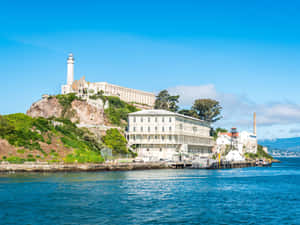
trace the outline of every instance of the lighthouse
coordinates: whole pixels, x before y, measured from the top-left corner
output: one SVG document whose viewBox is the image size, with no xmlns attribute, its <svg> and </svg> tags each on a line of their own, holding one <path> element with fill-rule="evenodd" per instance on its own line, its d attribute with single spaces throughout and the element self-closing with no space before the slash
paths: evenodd
<svg viewBox="0 0 300 225">
<path fill-rule="evenodd" d="M 68 58 L 67 61 L 67 85 L 72 85 L 72 84 L 74 80 L 74 60 L 73 55 L 74 54 L 70 53 Z"/>
</svg>

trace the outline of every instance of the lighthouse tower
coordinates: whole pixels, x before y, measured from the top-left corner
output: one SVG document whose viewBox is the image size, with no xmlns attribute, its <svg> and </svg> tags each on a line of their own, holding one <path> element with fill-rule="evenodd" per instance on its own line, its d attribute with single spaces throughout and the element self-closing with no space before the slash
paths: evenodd
<svg viewBox="0 0 300 225">
<path fill-rule="evenodd" d="M 68 58 L 67 61 L 67 85 L 72 85 L 72 84 L 74 80 L 74 60 L 73 55 L 74 54 L 70 53 Z"/>
<path fill-rule="evenodd" d="M 72 85 L 74 81 L 74 60 L 73 55 L 74 54 L 70 53 L 67 60 L 67 83 L 66 85 L 62 85 L 61 90 L 62 94 L 67 94 L 72 92 Z"/>
</svg>

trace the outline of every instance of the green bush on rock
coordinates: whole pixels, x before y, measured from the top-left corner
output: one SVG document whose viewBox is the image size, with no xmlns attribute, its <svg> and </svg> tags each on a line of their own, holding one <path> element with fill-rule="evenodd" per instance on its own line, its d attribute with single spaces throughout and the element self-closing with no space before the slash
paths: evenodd
<svg viewBox="0 0 300 225">
<path fill-rule="evenodd" d="M 102 137 L 103 143 L 108 147 L 112 149 L 114 154 L 127 154 L 128 152 L 127 145 L 127 141 L 125 137 L 120 133 L 118 129 L 114 128 L 106 131 L 106 135 Z"/>
</svg>

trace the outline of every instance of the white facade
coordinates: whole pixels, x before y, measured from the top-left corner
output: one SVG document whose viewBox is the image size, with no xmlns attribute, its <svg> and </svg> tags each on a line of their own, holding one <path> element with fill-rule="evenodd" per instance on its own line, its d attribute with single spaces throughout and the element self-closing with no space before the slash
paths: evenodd
<svg viewBox="0 0 300 225">
<path fill-rule="evenodd" d="M 213 144 L 213 139 L 210 135 L 210 127 L 208 123 L 198 119 L 171 112 L 164 110 L 143 110 L 138 112 L 130 113 L 128 119 L 129 124 L 127 137 L 129 145 L 135 145 L 139 157 L 144 158 L 142 159 L 151 161 L 168 160 L 175 161 L 188 160 L 194 160 L 198 158 L 205 158 L 209 157 L 212 151 Z"/>
<path fill-rule="evenodd" d="M 237 150 L 242 155 L 245 153 L 256 153 L 257 151 L 257 140 L 256 136 L 252 133 L 245 131 L 243 131 L 239 133 L 237 139 L 236 138 L 237 144 L 237 149 L 234 150 Z M 231 147 L 232 142 L 232 138 L 230 134 L 231 133 L 222 133 L 220 134 L 219 134 L 217 139 L 216 142 L 216 148 L 218 153 L 220 153 L 223 149 L 223 152 L 226 148 L 226 146 L 230 146 Z"/>
<path fill-rule="evenodd" d="M 248 152 L 249 153 L 256 153 L 257 151 L 257 138 L 255 134 L 245 131 L 243 131 L 239 133 L 239 145 L 240 143 L 239 149 L 244 153 Z"/>
<path fill-rule="evenodd" d="M 73 53 L 69 54 L 69 56 L 67 60 L 67 85 L 72 85 L 72 84 L 74 81 L 74 59 L 72 54 Z"/>
<path fill-rule="evenodd" d="M 244 161 L 245 159 L 240 153 L 240 152 L 236 150 L 234 150 L 230 151 L 226 156 L 225 159 L 228 161 Z"/>
<path fill-rule="evenodd" d="M 114 96 L 118 97 L 122 100 L 127 102 L 136 104 L 145 105 L 145 108 L 153 108 L 155 100 L 155 94 L 148 92 L 138 90 L 129 88 L 123 87 L 105 82 L 94 82 L 96 83 L 87 82 L 84 77 L 79 80 L 74 81 L 74 59 L 72 54 L 70 54 L 67 63 L 67 84 L 62 86 L 62 94 L 75 93 L 79 96 L 83 98 L 87 98 L 90 96 L 100 92 L 107 96 Z"/>
</svg>

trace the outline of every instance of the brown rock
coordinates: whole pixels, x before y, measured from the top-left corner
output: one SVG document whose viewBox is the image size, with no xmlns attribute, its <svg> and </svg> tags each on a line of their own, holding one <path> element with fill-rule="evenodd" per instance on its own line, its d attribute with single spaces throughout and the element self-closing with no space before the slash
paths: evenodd
<svg viewBox="0 0 300 225">
<path fill-rule="evenodd" d="M 28 111 L 27 110 L 27 115 L 31 116 L 32 117 L 42 117 L 46 118 L 53 117 L 60 117 L 62 113 L 63 108 L 62 107 L 57 99 L 53 97 L 54 98 L 45 98 L 34 103 L 32 105 Z"/>
</svg>

